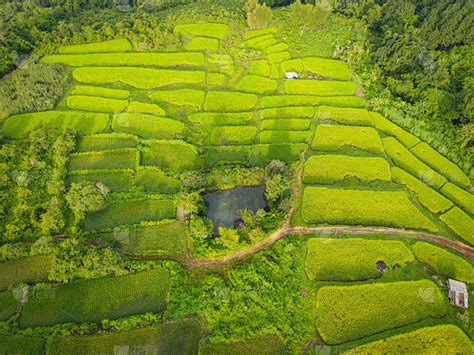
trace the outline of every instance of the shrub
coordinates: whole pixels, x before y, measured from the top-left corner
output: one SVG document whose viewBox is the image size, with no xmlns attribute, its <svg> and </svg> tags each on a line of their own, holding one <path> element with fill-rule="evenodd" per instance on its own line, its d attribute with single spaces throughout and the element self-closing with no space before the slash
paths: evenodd
<svg viewBox="0 0 474 355">
<path fill-rule="evenodd" d="M 286 94 L 306 95 L 329 96 L 343 96 L 354 95 L 355 91 L 355 83 L 351 82 L 323 81 L 315 80 L 289 80 L 284 82 L 284 89 Z"/>
<path fill-rule="evenodd" d="M 276 27 L 269 27 L 267 28 L 254 30 L 248 31 L 244 34 L 244 38 L 247 39 L 263 36 L 265 35 L 277 33 L 278 31 Z"/>
<path fill-rule="evenodd" d="M 136 88 L 143 89 L 151 89 L 174 84 L 197 84 L 204 83 L 206 78 L 205 72 L 201 71 L 186 71 L 142 68 L 116 67 L 85 67 L 75 69 L 73 73 L 74 79 L 80 82 L 91 84 L 109 84 L 117 82 L 121 82 Z"/>
<path fill-rule="evenodd" d="M 410 149 L 412 153 L 416 156 L 421 160 L 430 166 L 436 171 L 448 178 L 452 182 L 464 188 L 470 187 L 470 180 L 458 166 L 443 156 L 425 142 L 421 142 Z"/>
<path fill-rule="evenodd" d="M 228 25 L 219 23 L 203 23 L 201 24 L 184 24 L 176 25 L 174 29 L 174 33 L 179 35 L 186 36 L 200 36 L 221 39 L 225 37 L 228 31 Z"/>
<path fill-rule="evenodd" d="M 447 312 L 442 293 L 432 281 L 420 280 L 352 286 L 331 286 L 323 287 L 317 292 L 316 311 L 316 323 L 320 336 L 329 344 L 335 344 L 360 338 L 394 328 L 414 323 L 429 317 L 441 317 Z"/>
<path fill-rule="evenodd" d="M 457 207 L 454 207 L 444 214 L 440 216 L 440 220 L 444 223 L 458 235 L 467 242 L 472 245 L 474 245 L 474 223 L 472 218 Z"/>
<path fill-rule="evenodd" d="M 325 105 L 339 107 L 367 108 L 367 102 L 356 96 L 337 96 L 333 97 L 327 96 L 298 95 L 278 95 L 276 96 L 266 96 L 262 98 L 262 107 L 265 108 L 299 106 L 314 106 Z"/>
<path fill-rule="evenodd" d="M 95 96 L 114 99 L 120 99 L 124 100 L 129 98 L 130 94 L 128 90 L 114 89 L 107 88 L 95 86 L 79 85 L 75 86 L 71 92 L 71 95 L 78 95 Z"/>
<path fill-rule="evenodd" d="M 3 128 L 3 132 L 6 137 L 13 138 L 20 138 L 25 137 L 32 131 L 43 129 L 53 129 L 63 132 L 67 130 L 75 130 L 84 135 L 103 132 L 107 128 L 109 121 L 109 116 L 104 113 L 96 113 L 67 111 L 46 111 L 42 112 L 36 112 L 10 116 L 5 122 Z"/>
<path fill-rule="evenodd" d="M 377 269 L 376 262 L 383 261 L 389 269 L 395 266 L 403 266 L 415 260 L 413 255 L 408 247 L 402 241 L 393 241 L 371 240 L 353 238 L 347 239 L 341 239 L 311 238 L 307 244 L 307 251 L 305 263 L 305 271 L 307 276 L 310 280 L 327 281 L 353 281 L 370 279 L 379 277 L 381 274 Z"/>
<path fill-rule="evenodd" d="M 298 107 L 288 107 L 272 108 L 264 109 L 260 111 L 261 118 L 266 119 L 273 119 L 282 118 L 286 119 L 295 118 L 313 118 L 315 111 L 313 107 Z"/>
<path fill-rule="evenodd" d="M 257 128 L 253 126 L 221 126 L 213 129 L 209 141 L 210 145 L 240 145 L 251 144 L 254 142 L 257 131 Z"/>
<path fill-rule="evenodd" d="M 469 192 L 460 188 L 457 186 L 449 182 L 447 182 L 440 190 L 441 193 L 450 199 L 457 204 L 469 214 L 474 214 L 474 196 Z"/>
<path fill-rule="evenodd" d="M 318 112 L 318 118 L 321 120 L 328 120 L 333 121 L 339 123 L 350 125 L 373 126 L 371 118 L 367 110 L 363 109 L 353 108 L 340 108 L 325 106 L 320 106 Z"/>
<path fill-rule="evenodd" d="M 417 242 L 412 248 L 416 258 L 421 262 L 425 263 L 431 266 L 439 273 L 446 276 L 469 283 L 473 283 L 474 279 L 474 269 L 472 264 L 463 258 L 444 249 L 428 243 L 421 242 Z"/>
<path fill-rule="evenodd" d="M 290 23 L 297 27 L 302 26 L 321 26 L 325 21 L 328 16 L 328 11 L 325 11 L 319 8 L 321 3 L 313 2 L 319 6 L 315 6 L 311 3 L 306 3 L 302 4 L 301 0 L 297 0 L 289 6 L 290 11 L 289 12 L 288 19 Z"/>
<path fill-rule="evenodd" d="M 268 54 L 267 57 L 270 63 L 275 64 L 273 63 L 278 63 L 291 59 L 291 54 L 287 51 L 282 51 L 284 52 L 279 52 Z"/>
<path fill-rule="evenodd" d="M 158 325 L 124 331 L 118 331 L 105 333 L 101 335 L 87 336 L 70 336 L 66 337 L 56 336 L 50 339 L 48 343 L 48 354 L 68 354 L 78 353 L 91 355 L 96 354 L 113 354 L 122 349 L 133 349 L 133 351 L 142 351 L 163 354 L 197 354 L 200 335 L 200 326 L 198 321 L 194 320 L 179 320 Z"/>
<path fill-rule="evenodd" d="M 143 186 L 146 192 L 166 194 L 173 194 L 181 191 L 182 187 L 180 181 L 175 178 L 168 176 L 160 169 L 152 167 L 141 167 L 137 170 L 134 181 L 134 185 Z"/>
<path fill-rule="evenodd" d="M 82 170 L 105 169 L 133 169 L 136 167 L 138 150 L 131 148 L 123 148 L 117 149 L 99 151 L 78 153 L 71 154 L 68 170 Z"/>
<path fill-rule="evenodd" d="M 252 94 L 235 92 L 231 92 L 209 91 L 206 97 L 204 104 L 204 111 L 227 112 L 236 112 L 249 111 L 253 109 L 256 105 L 258 99 L 256 95 Z"/>
<path fill-rule="evenodd" d="M 410 151 L 394 138 L 389 137 L 382 139 L 382 141 L 386 154 L 390 157 L 394 164 L 407 171 L 430 186 L 438 189 L 445 184 L 446 180 L 443 176 L 437 173 L 427 165 L 414 156 Z"/>
<path fill-rule="evenodd" d="M 239 112 L 235 113 L 198 113 L 189 115 L 187 118 L 190 122 L 209 125 L 245 125 L 249 124 L 249 121 L 253 120 L 254 114 L 253 112 Z"/>
<path fill-rule="evenodd" d="M 307 142 L 311 135 L 311 132 L 307 131 L 264 131 L 259 134 L 258 139 L 259 137 L 259 143 L 307 143 Z"/>
<path fill-rule="evenodd" d="M 287 51 L 289 47 L 288 44 L 281 42 L 280 41 L 279 43 L 269 46 L 263 49 L 263 50 L 266 54 L 270 54 Z"/>
<path fill-rule="evenodd" d="M 65 286 L 52 287 L 51 291 L 55 296 L 46 299 L 33 297 L 29 299 L 24 308 L 20 320 L 20 328 L 40 326 L 46 326 L 69 322 L 81 323 L 98 322 L 104 319 L 113 319 L 141 313 L 162 311 L 165 306 L 167 292 L 169 284 L 169 272 L 161 267 L 151 270 L 129 275 L 77 281 Z"/>
<path fill-rule="evenodd" d="M 256 75 L 266 77 L 270 76 L 270 67 L 267 60 L 261 59 L 263 60 L 258 60 L 250 62 L 249 70 L 249 74 L 254 75 Z"/>
<path fill-rule="evenodd" d="M 407 132 L 378 113 L 374 112 L 369 112 L 370 116 L 373 122 L 375 127 L 383 132 L 388 135 L 393 136 L 409 149 L 420 142 L 420 140 L 410 133 Z"/>
<path fill-rule="evenodd" d="M 132 186 L 133 177 L 134 175 L 133 170 L 86 170 L 79 170 L 70 172 L 67 178 L 68 184 L 77 183 L 83 181 L 89 182 L 95 184 L 99 182 L 106 186 L 112 192 L 126 192 L 130 190 Z"/>
<path fill-rule="evenodd" d="M 86 219 L 85 228 L 87 230 L 97 230 L 111 228 L 122 225 L 137 224 L 143 221 L 156 221 L 164 219 L 173 219 L 176 215 L 175 203 L 171 200 L 127 200 L 109 204 L 105 209 L 89 214 Z"/>
<path fill-rule="evenodd" d="M 287 354 L 285 347 L 278 335 L 261 335 L 252 338 L 234 342 L 223 341 L 210 343 L 211 342 L 205 342 L 200 344 L 200 352 L 203 355 L 231 355 L 248 354 L 271 355 L 280 355 Z"/>
<path fill-rule="evenodd" d="M 128 106 L 128 100 L 120 100 L 100 97 L 88 96 L 78 96 L 69 96 L 67 99 L 67 106 L 72 109 L 77 110 L 97 112 L 112 112 L 110 113 L 120 112 L 124 111 Z"/>
<path fill-rule="evenodd" d="M 151 114 L 158 116 L 162 116 L 165 115 L 165 111 L 159 106 L 154 104 L 136 101 L 133 101 L 129 103 L 128 112 L 136 113 L 140 113 Z"/>
<path fill-rule="evenodd" d="M 21 299 L 17 300 L 14 296 L 14 290 L 9 290 L 11 291 L 0 292 L 0 321 L 4 321 L 9 319 L 10 318 L 16 313 L 19 306 L 19 302 L 17 302 Z"/>
<path fill-rule="evenodd" d="M 351 73 L 347 64 L 343 61 L 323 58 L 312 57 L 302 58 L 302 62 L 305 70 L 324 78 L 330 78 L 338 80 L 348 81 L 351 77 Z"/>
<path fill-rule="evenodd" d="M 342 189 L 318 187 L 307 187 L 304 191 L 301 214 L 305 222 L 315 224 L 327 223 L 332 224 L 359 225 L 377 226 L 378 225 L 405 228 L 420 229 L 432 232 L 437 232 L 438 228 L 424 215 L 416 208 L 408 198 L 405 192 L 397 191 L 380 191 L 358 190 Z"/>
<path fill-rule="evenodd" d="M 185 128 L 184 123 L 173 119 L 140 113 L 122 113 L 113 115 L 112 129 L 117 132 L 134 134 L 146 138 L 154 138 L 171 139 L 183 133 Z"/>
<path fill-rule="evenodd" d="M 303 119 L 267 119 L 262 121 L 261 128 L 263 130 L 273 130 L 280 131 L 285 130 L 302 131 L 309 130 L 311 124 L 311 120 Z"/>
<path fill-rule="evenodd" d="M 177 89 L 179 90 L 160 91 L 156 91 L 148 95 L 151 99 L 156 101 L 165 102 L 176 105 L 188 105 L 197 107 L 201 108 L 204 102 L 206 94 L 204 91 L 191 89 Z"/>
<path fill-rule="evenodd" d="M 266 78 L 261 76 L 253 75 L 245 75 L 239 82 L 236 86 L 236 90 L 249 93 L 262 94 L 268 94 L 273 93 L 277 90 L 278 82 L 275 80 Z"/>
<path fill-rule="evenodd" d="M 163 169 L 178 173 L 184 171 L 197 169 L 200 165 L 200 159 L 197 150 L 193 145 L 180 141 L 155 140 L 149 142 L 148 146 L 147 146 L 142 149 L 142 165 L 149 166 L 157 166 Z"/>
<path fill-rule="evenodd" d="M 188 50 L 192 51 L 197 50 L 206 50 L 215 51 L 219 49 L 219 42 L 217 39 L 211 38 L 201 37 L 198 37 L 194 38 L 186 44 L 185 49 Z"/>
<path fill-rule="evenodd" d="M 22 336 L 2 334 L 0 336 L 0 354 L 40 354 L 44 353 L 45 339 L 37 337 Z"/>
<path fill-rule="evenodd" d="M 291 144 L 258 144 L 251 147 L 249 153 L 249 161 L 250 165 L 255 166 L 259 166 L 267 164 L 273 160 L 279 160 L 284 162 L 288 162 L 300 160 L 302 154 L 307 148 L 307 144 L 296 143 Z"/>
<path fill-rule="evenodd" d="M 414 192 L 417 197 L 418 201 L 424 206 L 434 213 L 438 213 L 443 212 L 447 210 L 453 206 L 452 202 L 447 199 L 437 192 L 413 176 L 401 169 L 396 167 L 392 167 L 392 177 L 393 181 L 399 184 L 405 185 L 408 189 Z"/>
<path fill-rule="evenodd" d="M 360 157 L 356 157 L 341 155 L 319 155 L 311 156 L 305 163 L 303 181 L 307 184 L 330 184 L 350 178 L 355 178 L 361 181 L 373 182 L 374 181 L 391 181 L 390 165 L 382 158 Z"/>
<path fill-rule="evenodd" d="M 58 49 L 59 53 L 64 54 L 89 53 L 96 53 L 119 52 L 127 52 L 132 50 L 132 47 L 129 41 L 125 39 L 115 39 L 106 41 L 83 44 L 63 46 Z"/>
<path fill-rule="evenodd" d="M 47 280 L 48 274 L 51 264 L 51 258 L 48 256 L 31 256 L 0 263 L 0 290 L 22 283 L 35 283 Z"/>
<path fill-rule="evenodd" d="M 472 345 L 470 340 L 462 330 L 451 324 L 444 324 L 431 327 L 427 327 L 419 329 L 406 333 L 395 335 L 387 338 L 361 345 L 343 353 L 348 355 L 353 354 L 420 354 L 439 353 L 441 348 L 454 354 L 467 354 L 472 352 Z"/>
<path fill-rule="evenodd" d="M 312 144 L 312 148 L 316 150 L 327 151 L 334 151 L 347 146 L 355 148 L 379 155 L 383 153 L 383 149 L 381 140 L 376 130 L 370 127 L 337 126 L 333 125 L 318 125 L 316 128 L 315 135 Z"/>
<path fill-rule="evenodd" d="M 76 150 L 79 152 L 94 151 L 115 149 L 120 148 L 132 148 L 137 146 L 138 142 L 137 137 L 132 135 L 120 133 L 113 133 L 111 134 L 99 134 L 80 137 L 77 143 Z"/>
</svg>

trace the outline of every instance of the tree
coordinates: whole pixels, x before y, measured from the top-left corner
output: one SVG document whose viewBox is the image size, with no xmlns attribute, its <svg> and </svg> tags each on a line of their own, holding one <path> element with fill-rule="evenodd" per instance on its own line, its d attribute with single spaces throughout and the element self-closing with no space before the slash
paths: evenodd
<svg viewBox="0 0 474 355">
<path fill-rule="evenodd" d="M 70 188 L 65 197 L 68 205 L 74 215 L 76 225 L 80 223 L 85 217 L 86 213 L 99 210 L 104 206 L 105 202 L 105 196 L 101 193 L 99 189 L 92 184 L 83 182 L 77 183 L 72 183 Z"/>
<path fill-rule="evenodd" d="M 239 236 L 236 230 L 228 228 L 220 227 L 219 227 L 218 231 L 220 236 L 215 239 L 216 244 L 220 245 L 227 249 L 232 249 L 236 247 L 239 243 Z"/>
<path fill-rule="evenodd" d="M 258 1 L 250 0 L 246 3 L 247 15 L 247 22 L 250 29 L 259 29 L 268 27 L 269 24 L 272 18 L 272 10 L 265 4 L 259 4 Z"/>
</svg>

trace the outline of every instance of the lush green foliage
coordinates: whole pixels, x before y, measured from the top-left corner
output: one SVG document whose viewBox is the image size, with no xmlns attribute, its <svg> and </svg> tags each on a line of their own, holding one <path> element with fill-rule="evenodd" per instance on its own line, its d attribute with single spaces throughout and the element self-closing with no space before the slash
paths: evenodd
<svg viewBox="0 0 474 355">
<path fill-rule="evenodd" d="M 221 355 L 228 354 L 232 355 L 245 354 L 243 353 L 249 354 L 270 355 L 282 355 L 286 353 L 285 348 L 280 338 L 277 336 L 268 335 L 270 336 L 261 336 L 237 342 L 226 342 L 226 341 L 214 343 L 205 342 L 200 344 L 200 352 L 204 355 Z"/>
<path fill-rule="evenodd" d="M 252 94 L 248 94 L 235 92 L 229 92 L 209 91 L 205 99 L 204 108 L 205 111 L 225 112 L 239 112 L 252 110 L 256 106 L 257 102 L 257 96 Z"/>
<path fill-rule="evenodd" d="M 80 152 L 106 150 L 124 148 L 132 148 L 137 146 L 138 140 L 136 136 L 125 134 L 116 133 L 112 134 L 99 134 L 83 136 L 78 139 L 76 151 Z"/>
<path fill-rule="evenodd" d="M 99 182 L 105 186 L 112 192 L 125 192 L 129 191 L 132 185 L 134 175 L 133 170 L 115 170 L 106 169 L 102 170 L 76 170 L 72 171 L 68 174 L 67 181 L 69 184 L 76 183 L 83 181 L 95 184 Z"/>
<path fill-rule="evenodd" d="M 0 335 L 0 353 L 29 354 L 39 354 L 44 352 L 45 341 L 43 338 L 31 337 L 8 335 Z"/>
<path fill-rule="evenodd" d="M 355 92 L 355 84 L 351 82 L 323 81 L 311 80 L 289 80 L 284 83 L 284 89 L 286 94 L 306 95 L 327 96 L 344 96 L 353 95 Z"/>
<path fill-rule="evenodd" d="M 196 24 L 176 25 L 174 29 L 174 33 L 181 35 L 188 36 L 201 36 L 215 38 L 220 39 L 224 38 L 228 31 L 228 25 L 224 24 L 216 23 L 207 23 L 205 24 Z"/>
<path fill-rule="evenodd" d="M 440 220 L 446 224 L 450 228 L 458 235 L 467 242 L 472 245 L 474 245 L 474 222 L 472 218 L 467 214 L 457 207 L 454 207 L 444 214 L 440 216 Z"/>
<path fill-rule="evenodd" d="M 153 140 L 147 146 L 142 149 L 142 165 L 149 166 L 157 166 L 163 169 L 168 169 L 173 172 L 180 172 L 188 170 L 193 170 L 199 167 L 201 163 L 196 148 L 191 145 L 181 141 Z"/>
<path fill-rule="evenodd" d="M 128 106 L 128 100 L 120 100 L 108 98 L 91 96 L 74 95 L 67 98 L 67 106 L 73 110 L 77 110 L 97 112 L 112 112 L 110 113 L 120 112 L 124 111 Z"/>
<path fill-rule="evenodd" d="M 404 130 L 399 126 L 390 121 L 378 113 L 374 112 L 370 112 L 370 116 L 372 120 L 375 127 L 383 132 L 388 135 L 393 136 L 408 148 L 411 148 L 420 142 L 418 138 Z"/>
<path fill-rule="evenodd" d="M 370 126 L 374 126 L 368 111 L 364 109 L 350 108 L 339 108 L 327 106 L 320 106 L 318 112 L 318 116 L 319 120 L 327 120 L 332 121 L 343 124 L 351 125 Z"/>
<path fill-rule="evenodd" d="M 21 290 L 18 290 L 16 293 L 9 291 L 0 292 L 0 303 L 2 306 L 0 309 L 0 320 L 6 320 L 13 316 L 16 313 L 19 306 L 19 300 L 21 300 Z M 20 299 L 16 299 L 17 296 Z"/>
<path fill-rule="evenodd" d="M 117 132 L 133 134 L 144 138 L 171 139 L 176 137 L 184 132 L 185 126 L 182 122 L 173 119 L 147 114 L 126 112 L 128 113 L 121 113 L 113 115 L 112 125 L 112 129 Z"/>
<path fill-rule="evenodd" d="M 440 192 L 457 204 L 469 214 L 474 214 L 474 198 L 473 194 L 465 190 L 464 190 L 453 184 L 448 182 L 440 190 Z"/>
<path fill-rule="evenodd" d="M 130 94 L 128 90 L 117 89 L 113 89 L 97 86 L 77 85 L 79 86 L 75 86 L 71 92 L 71 95 L 80 95 L 95 96 L 114 99 L 120 99 L 124 100 L 129 98 Z"/>
<path fill-rule="evenodd" d="M 157 101 L 170 103 L 176 105 L 188 105 L 195 106 L 201 108 L 204 102 L 206 94 L 204 91 L 192 89 L 177 89 L 179 90 L 161 91 L 163 90 L 153 92 L 148 96 L 153 100 Z"/>
<path fill-rule="evenodd" d="M 59 53 L 64 54 L 92 53 L 122 52 L 132 51 L 132 47 L 129 41 L 125 39 L 118 39 L 114 40 L 83 44 L 65 46 L 59 47 Z"/>
<path fill-rule="evenodd" d="M 51 258 L 48 256 L 31 256 L 1 263 L 0 264 L 0 289 L 5 289 L 11 286 L 23 283 L 35 283 L 43 281 L 47 279 L 51 263 Z"/>
<path fill-rule="evenodd" d="M 157 193 L 170 194 L 176 193 L 180 191 L 182 187 L 180 182 L 175 178 L 168 176 L 160 169 L 152 167 L 142 167 L 137 170 L 134 181 L 135 185 L 144 187 L 145 191 L 153 193 Z"/>
<path fill-rule="evenodd" d="M 77 153 L 71 154 L 69 165 L 69 170 L 82 170 L 105 169 L 135 169 L 137 162 L 137 150 L 133 148 L 123 148 L 108 150 Z"/>
<path fill-rule="evenodd" d="M 239 82 L 236 86 L 236 90 L 248 93 L 261 94 L 270 94 L 275 92 L 277 88 L 278 82 L 275 80 L 256 75 L 245 75 Z"/>
<path fill-rule="evenodd" d="M 254 126 L 222 126 L 220 127 L 213 128 L 210 138 L 209 143 L 212 145 L 240 145 L 251 144 L 254 142 L 257 131 L 257 128 Z"/>
<path fill-rule="evenodd" d="M 341 80 L 346 81 L 351 78 L 351 72 L 348 67 L 346 63 L 342 61 L 322 58 L 312 57 L 307 57 L 302 59 L 302 64 L 305 70 L 312 73 L 324 78 L 331 78 L 337 80 Z"/>
</svg>

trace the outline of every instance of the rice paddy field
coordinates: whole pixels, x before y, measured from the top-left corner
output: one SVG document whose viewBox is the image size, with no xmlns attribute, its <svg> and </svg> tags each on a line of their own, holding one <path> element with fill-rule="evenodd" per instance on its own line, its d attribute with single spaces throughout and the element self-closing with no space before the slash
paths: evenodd
<svg viewBox="0 0 474 355">
<path fill-rule="evenodd" d="M 229 354 L 340 353 L 359 354 L 382 353 L 472 353 L 474 288 L 474 199 L 469 175 L 433 147 L 373 110 L 355 79 L 350 64 L 316 50 L 312 56 L 298 54 L 276 26 L 251 31 L 242 24 L 207 21 L 188 22 L 182 17 L 169 35 L 177 39 L 174 50 L 145 51 L 123 38 L 100 42 L 65 45 L 39 60 L 46 65 L 64 65 L 70 73 L 70 87 L 54 110 L 13 115 L 2 121 L 2 135 L 11 141 L 20 140 L 39 129 L 76 133 L 76 145 L 66 164 L 65 189 L 82 182 L 108 190 L 104 205 L 86 212 L 74 228 L 80 242 L 109 250 L 125 260 L 118 268 L 91 275 L 79 272 L 71 281 L 59 282 L 53 277 L 60 261 L 45 251 L 37 255 L 19 255 L 0 264 L 0 353 L 95 354 Z M 266 174 L 282 164 L 295 170 L 285 197 L 284 222 L 262 231 L 272 220 L 254 220 L 255 238 L 245 238 L 236 231 L 238 247 L 225 248 L 234 241 L 224 240 L 212 254 L 209 247 L 218 237 L 206 223 L 199 223 L 193 218 L 205 216 L 206 204 L 192 201 L 209 190 L 204 177 L 219 173 L 216 185 L 229 187 L 237 173 L 238 186 L 254 185 L 251 172 Z M 447 278 L 465 282 L 472 300 L 466 310 L 449 304 Z M 94 264 L 112 255 L 100 254 L 70 266 L 71 270 Z M 293 232 L 287 232 L 265 245 L 266 238 L 294 226 Z M 299 79 L 286 79 L 286 72 L 298 72 Z M 264 184 L 284 184 L 265 177 Z M 351 228 L 340 232 L 337 227 Z"/>
</svg>

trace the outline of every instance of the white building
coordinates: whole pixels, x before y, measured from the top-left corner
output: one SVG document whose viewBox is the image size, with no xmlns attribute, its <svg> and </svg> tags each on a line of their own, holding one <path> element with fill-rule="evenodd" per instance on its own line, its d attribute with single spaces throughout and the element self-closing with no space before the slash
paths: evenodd
<svg viewBox="0 0 474 355">
<path fill-rule="evenodd" d="M 299 77 L 298 73 L 291 71 L 293 72 L 287 72 L 285 73 L 285 77 L 287 80 L 294 79 L 298 79 Z"/>
<path fill-rule="evenodd" d="M 466 284 L 457 280 L 449 279 L 448 280 L 449 293 L 448 296 L 451 304 L 460 307 L 464 308 L 468 308 L 468 292 Z"/>
</svg>

